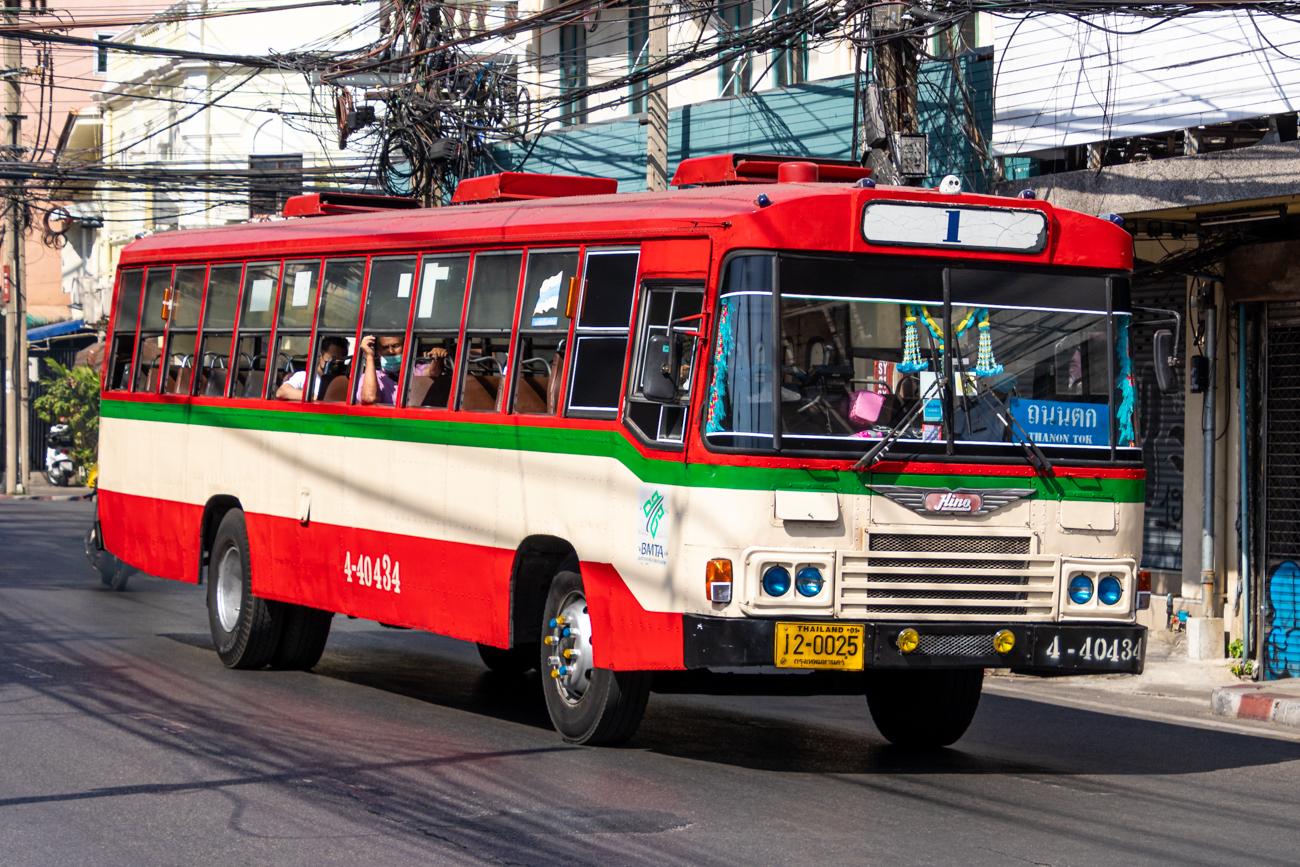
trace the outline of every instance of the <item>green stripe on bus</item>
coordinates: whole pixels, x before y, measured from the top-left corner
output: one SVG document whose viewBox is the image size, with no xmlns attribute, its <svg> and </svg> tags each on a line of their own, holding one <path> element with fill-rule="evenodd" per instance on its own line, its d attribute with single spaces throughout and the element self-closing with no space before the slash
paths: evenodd
<svg viewBox="0 0 1300 867">
<path fill-rule="evenodd" d="M 108 418 L 237 429 L 280 432 L 603 457 L 618 461 L 644 482 L 678 486 L 757 490 L 795 489 L 855 494 L 865 493 L 868 483 L 960 488 L 1033 487 L 1043 497 L 1054 499 L 1143 502 L 1145 494 L 1142 480 L 1059 478 L 1048 482 L 1040 477 L 878 473 L 869 474 L 819 469 L 744 467 L 685 463 L 644 457 L 617 431 L 543 428 L 428 419 L 290 412 L 251 407 L 152 403 L 106 399 L 101 402 L 101 414 Z"/>
</svg>

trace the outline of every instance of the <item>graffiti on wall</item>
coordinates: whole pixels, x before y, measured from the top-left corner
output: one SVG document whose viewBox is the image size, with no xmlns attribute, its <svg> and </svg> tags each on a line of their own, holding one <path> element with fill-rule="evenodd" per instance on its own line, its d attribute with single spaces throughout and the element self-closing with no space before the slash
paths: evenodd
<svg viewBox="0 0 1300 867">
<path fill-rule="evenodd" d="M 1277 679 L 1300 676 L 1300 565 L 1288 559 L 1276 567 L 1268 577 L 1267 588 L 1267 602 L 1272 612 L 1272 626 L 1266 639 L 1265 654 L 1265 679 Z"/>
</svg>

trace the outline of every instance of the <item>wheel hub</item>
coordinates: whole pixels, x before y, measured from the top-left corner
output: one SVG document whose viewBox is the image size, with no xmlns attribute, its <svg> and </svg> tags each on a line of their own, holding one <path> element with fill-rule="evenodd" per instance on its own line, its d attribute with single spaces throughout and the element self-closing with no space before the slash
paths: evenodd
<svg viewBox="0 0 1300 867">
<path fill-rule="evenodd" d="M 241 607 L 243 586 L 242 573 L 242 562 L 239 549 L 231 546 L 224 552 L 217 570 L 216 602 L 218 619 L 225 632 L 233 632 L 238 622 Z"/>
<path fill-rule="evenodd" d="M 589 686 L 592 663 L 590 618 L 584 596 L 572 593 L 563 603 L 557 616 L 549 622 L 550 634 L 543 639 L 552 652 L 549 658 L 550 674 L 565 701 L 575 705 L 580 700 Z"/>
</svg>

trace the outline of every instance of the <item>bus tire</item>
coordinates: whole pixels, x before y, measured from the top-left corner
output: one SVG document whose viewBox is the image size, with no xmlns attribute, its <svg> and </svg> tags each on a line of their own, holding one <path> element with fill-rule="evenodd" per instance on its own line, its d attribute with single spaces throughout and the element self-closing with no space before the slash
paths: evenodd
<svg viewBox="0 0 1300 867">
<path fill-rule="evenodd" d="M 477 647 L 482 661 L 491 671 L 505 675 L 516 675 L 525 673 L 535 668 L 538 660 L 538 646 L 534 644 L 527 644 L 507 649 L 479 643 Z"/>
<path fill-rule="evenodd" d="M 550 585 L 543 616 L 542 634 L 553 638 L 556 643 L 540 645 L 539 660 L 547 709 L 555 728 L 566 742 L 589 745 L 615 745 L 630 739 L 641 722 L 650 693 L 651 673 L 639 671 L 615 671 L 590 667 L 590 625 L 581 575 L 566 570 L 557 574 Z M 578 662 L 587 662 L 587 666 L 565 665 L 566 673 L 560 674 L 564 650 L 579 651 Z M 552 627 L 550 623 L 562 615 L 570 625 L 570 636 L 561 635 L 565 627 Z"/>
<path fill-rule="evenodd" d="M 327 642 L 334 613 L 300 605 L 281 603 L 281 627 L 279 640 L 269 663 L 271 669 L 307 671 L 319 662 Z"/>
<path fill-rule="evenodd" d="M 245 517 L 240 509 L 231 509 L 224 516 L 214 538 L 208 584 L 207 601 L 210 628 L 214 644 L 221 660 L 226 667 L 236 669 L 261 669 L 270 661 L 278 645 L 281 628 L 281 606 L 277 603 L 255 597 L 251 591 L 251 571 Z"/>
<path fill-rule="evenodd" d="M 120 592 L 125 590 L 127 586 L 129 578 L 135 573 L 135 569 L 119 559 L 115 558 L 113 568 L 104 581 L 113 591 Z"/>
<path fill-rule="evenodd" d="M 871 673 L 866 693 L 866 697 L 872 718 L 881 734 L 894 745 L 915 749 L 934 749 L 951 745 L 964 734 L 974 717 L 982 691 L 983 669 L 923 669 L 919 670 L 879 670 Z"/>
</svg>

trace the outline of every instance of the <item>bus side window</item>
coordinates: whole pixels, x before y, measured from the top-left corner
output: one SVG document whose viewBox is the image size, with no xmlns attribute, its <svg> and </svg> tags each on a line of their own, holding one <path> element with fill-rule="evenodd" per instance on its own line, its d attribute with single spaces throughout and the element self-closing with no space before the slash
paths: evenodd
<svg viewBox="0 0 1300 867">
<path fill-rule="evenodd" d="M 172 266 L 152 266 L 146 272 L 144 300 L 141 311 L 137 356 L 137 366 L 132 387 L 133 392 L 158 393 L 163 366 L 163 344 L 166 321 L 163 317 L 163 305 L 168 296 L 172 281 Z"/>
<path fill-rule="evenodd" d="M 167 343 L 164 361 L 163 389 L 165 393 L 190 395 L 195 384 L 197 336 L 199 313 L 207 272 L 207 266 L 191 266 L 176 268 L 168 318 Z"/>
<path fill-rule="evenodd" d="M 679 332 L 697 330 L 699 321 L 679 322 L 702 311 L 703 286 L 653 285 L 643 286 L 641 309 L 628 391 L 626 423 L 648 441 L 675 445 L 683 442 L 685 425 L 695 364 L 697 340 Z M 665 402 L 651 400 L 642 393 L 642 367 L 647 346 L 654 337 L 667 338 L 677 365 L 677 389 L 675 399 Z M 679 323 L 675 329 L 670 326 L 675 322 Z"/>
<path fill-rule="evenodd" d="M 230 386 L 230 396 L 234 398 L 259 399 L 264 396 L 269 370 L 273 365 L 271 346 L 271 334 L 274 323 L 276 298 L 279 286 L 280 262 L 248 263 L 244 276 L 236 350 L 231 372 L 236 382 Z"/>
<path fill-rule="evenodd" d="M 266 396 L 282 400 L 301 400 L 305 389 L 309 366 L 314 362 L 318 364 L 329 354 L 322 351 L 312 355 L 310 343 L 320 279 L 321 259 L 286 261 L 284 269 L 284 288 L 281 293 L 271 382 Z"/>
<path fill-rule="evenodd" d="M 208 397 L 223 397 L 227 394 L 228 377 L 235 321 L 239 302 L 239 292 L 243 271 L 243 264 L 213 265 L 209 273 L 207 296 L 203 318 L 199 357 L 201 388 L 197 393 Z"/>
<path fill-rule="evenodd" d="M 317 329 L 317 349 L 323 349 L 328 346 L 338 346 L 343 350 L 342 358 L 330 359 L 319 372 L 315 366 L 310 369 L 310 399 L 334 403 L 347 403 L 354 365 L 356 335 L 366 263 L 364 258 L 326 260 L 323 271 Z"/>
<path fill-rule="evenodd" d="M 581 308 L 575 332 L 566 415 L 579 417 L 616 418 L 623 381 L 639 258 L 638 250 L 604 250 L 588 248 L 584 267 Z"/>
<path fill-rule="evenodd" d="M 414 255 L 396 258 L 372 258 L 366 293 L 366 306 L 363 320 L 361 352 L 358 357 L 358 375 L 354 393 L 355 403 L 395 406 L 402 375 L 403 360 L 405 356 L 405 337 L 412 300 L 416 261 Z"/>
<path fill-rule="evenodd" d="M 427 254 L 422 259 L 418 294 L 412 331 L 411 370 L 405 402 L 406 407 L 450 408 L 459 344 L 459 334 L 470 261 L 469 255 L 436 256 Z"/>
<path fill-rule="evenodd" d="M 579 251 L 529 251 L 520 318 L 514 388 L 514 411 L 522 414 L 556 415 L 561 385 L 564 381 L 566 345 L 570 319 L 565 315 L 571 282 L 578 275 Z"/>
<path fill-rule="evenodd" d="M 509 381 L 507 367 L 516 300 L 522 263 L 522 254 L 518 252 L 476 254 L 473 265 L 473 275 L 465 328 L 465 347 L 460 378 L 460 405 L 463 410 L 485 412 L 500 411 L 506 386 Z"/>
<path fill-rule="evenodd" d="M 134 269 L 121 272 L 119 292 L 115 312 L 114 334 L 105 390 L 128 391 L 131 383 L 131 367 L 134 351 L 144 277 L 144 269 Z"/>
</svg>

